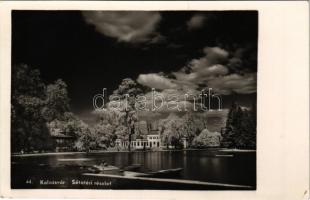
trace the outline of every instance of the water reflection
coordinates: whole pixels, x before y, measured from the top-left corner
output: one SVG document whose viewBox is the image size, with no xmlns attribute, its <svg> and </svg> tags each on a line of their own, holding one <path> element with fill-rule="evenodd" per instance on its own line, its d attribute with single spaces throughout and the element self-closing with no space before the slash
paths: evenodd
<svg viewBox="0 0 310 200">
<path fill-rule="evenodd" d="M 155 171 L 163 169 L 178 168 L 183 168 L 182 176 L 180 178 L 184 179 L 206 181 L 222 183 L 240 184 L 249 185 L 255 185 L 256 179 L 256 157 L 255 153 L 234 153 L 234 157 L 216 157 L 218 150 L 204 150 L 202 151 L 176 151 L 154 152 L 126 152 L 104 153 L 84 154 L 62 155 L 57 155 L 29 157 L 13 157 L 12 160 L 15 163 L 30 165 L 47 164 L 52 167 L 58 167 L 62 165 L 92 165 L 101 163 L 103 160 L 112 165 L 122 168 L 130 165 L 139 164 L 142 166 L 141 171 L 146 172 L 151 171 Z M 30 168 L 26 170 L 35 170 Z"/>
</svg>

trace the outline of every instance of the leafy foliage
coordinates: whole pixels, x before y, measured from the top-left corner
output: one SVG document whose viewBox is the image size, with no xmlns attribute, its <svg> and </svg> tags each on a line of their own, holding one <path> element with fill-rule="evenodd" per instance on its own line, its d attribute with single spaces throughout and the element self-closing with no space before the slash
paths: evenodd
<svg viewBox="0 0 310 200">
<path fill-rule="evenodd" d="M 222 137 L 220 133 L 216 132 L 210 132 L 206 127 L 193 141 L 193 146 L 197 148 L 214 147 L 218 147 L 221 145 L 221 141 Z"/>
<path fill-rule="evenodd" d="M 194 138 L 203 130 L 206 125 L 204 119 L 200 118 L 192 113 L 188 113 L 182 117 L 177 116 L 175 113 L 172 113 L 165 119 L 160 120 L 160 127 L 161 135 L 163 142 L 166 144 L 167 148 L 169 144 L 170 144 L 175 147 L 181 147 L 182 145 L 182 138 L 186 138 L 188 140 L 189 144 L 191 144 Z"/>
<path fill-rule="evenodd" d="M 23 65 L 14 65 L 12 68 L 12 86 L 11 109 L 12 116 L 11 119 L 11 147 L 13 152 L 20 151 L 51 150 L 54 149 L 54 144 L 51 138 L 50 130 L 54 128 L 60 128 L 64 132 L 72 136 L 81 136 L 88 129 L 87 125 L 70 113 L 68 93 L 66 83 L 60 79 L 46 86 L 41 79 L 39 71 L 30 67 L 30 66 L 22 64 Z"/>
<path fill-rule="evenodd" d="M 118 110 L 122 113 L 122 117 L 125 119 L 121 122 L 125 122 L 122 125 L 127 128 L 127 133 L 129 144 L 130 144 L 132 139 L 132 135 L 135 133 L 136 127 L 136 123 L 138 120 L 138 118 L 135 103 L 136 105 L 136 103 L 135 99 L 137 95 L 141 94 L 142 91 L 136 82 L 129 78 L 125 78 L 116 90 L 114 91 L 112 96 L 116 95 L 120 97 L 122 110 Z M 128 148 L 129 152 L 131 150 L 131 146 L 129 145 L 128 144 Z M 125 130 L 123 129 L 119 129 L 118 132 L 121 130 Z"/>
<path fill-rule="evenodd" d="M 225 132 L 223 136 L 224 136 L 224 138 L 222 142 L 223 146 L 233 148 L 248 148 L 255 149 L 256 147 L 256 107 L 255 103 L 250 110 L 246 109 L 243 109 L 235 103 L 233 103 L 229 112 L 226 124 Z"/>
<path fill-rule="evenodd" d="M 168 147 L 169 144 L 175 147 L 179 147 L 181 144 L 182 132 L 183 130 L 181 129 L 182 123 L 182 119 L 175 114 L 173 113 L 171 113 L 167 118 L 160 121 L 160 124 L 161 136 L 164 143 Z"/>
<path fill-rule="evenodd" d="M 18 66 L 12 66 L 12 83 L 11 106 L 11 148 L 13 152 L 20 151 L 47 150 L 53 148 L 48 129 L 45 121 L 42 115 L 42 111 L 45 105 L 45 99 L 46 95 L 45 92 L 46 86 L 42 81 L 40 77 L 40 71 L 32 69 L 26 65 L 20 65 Z"/>
<path fill-rule="evenodd" d="M 55 119 L 64 119 L 64 113 L 69 111 L 69 100 L 67 90 L 67 86 L 65 82 L 60 79 L 58 79 L 58 80 L 53 83 L 55 84 L 51 84 L 46 87 L 46 93 L 45 106 L 42 112 L 44 116 L 47 121 L 51 121 Z"/>
</svg>

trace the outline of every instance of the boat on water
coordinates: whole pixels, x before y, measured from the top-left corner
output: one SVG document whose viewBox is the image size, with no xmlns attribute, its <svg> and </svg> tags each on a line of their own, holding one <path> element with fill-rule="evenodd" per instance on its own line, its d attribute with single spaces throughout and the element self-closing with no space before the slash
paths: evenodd
<svg viewBox="0 0 310 200">
<path fill-rule="evenodd" d="M 232 154 L 217 154 L 214 156 L 219 157 L 234 157 L 234 155 Z"/>
<path fill-rule="evenodd" d="M 109 165 L 105 163 L 101 163 L 100 165 L 95 165 L 88 167 L 88 171 L 92 173 L 99 173 L 110 174 L 121 175 L 123 171 L 124 170 L 119 170 L 121 169 L 117 167 L 112 165 Z"/>
<path fill-rule="evenodd" d="M 141 175 L 142 178 L 142 176 L 144 177 L 161 178 L 176 178 L 180 176 L 182 171 L 183 171 L 183 168 L 173 168 L 171 169 L 160 170 L 158 171 L 145 173 L 145 175 Z"/>
<path fill-rule="evenodd" d="M 127 171 L 134 171 L 135 172 L 140 170 L 142 166 L 141 164 L 135 164 L 128 166 L 124 167 L 124 170 Z"/>
<path fill-rule="evenodd" d="M 140 172 L 128 171 L 124 171 L 123 174 L 123 176 L 128 177 L 145 177 L 148 175 L 145 173 Z"/>
<path fill-rule="evenodd" d="M 121 169 L 115 166 L 109 165 L 101 166 L 103 165 L 95 165 L 88 168 L 88 171 L 92 173 L 101 174 L 108 174 L 125 176 L 132 177 L 138 177 L 167 178 L 176 178 L 180 176 L 183 169 L 184 168 L 177 168 L 161 170 L 149 172 L 139 172 L 141 165 L 134 165 L 128 166 L 123 169 Z"/>
<path fill-rule="evenodd" d="M 184 168 L 177 168 L 167 169 L 155 171 L 147 172 L 143 172 L 140 170 L 142 166 L 141 164 L 133 164 L 125 167 L 121 169 L 118 167 L 111 165 L 109 165 L 105 162 L 103 162 L 98 165 L 95 165 L 88 167 L 87 171 L 92 173 L 103 174 L 108 174 L 125 176 L 134 177 L 143 177 L 164 178 L 176 178 L 180 176 L 183 169 Z"/>
</svg>

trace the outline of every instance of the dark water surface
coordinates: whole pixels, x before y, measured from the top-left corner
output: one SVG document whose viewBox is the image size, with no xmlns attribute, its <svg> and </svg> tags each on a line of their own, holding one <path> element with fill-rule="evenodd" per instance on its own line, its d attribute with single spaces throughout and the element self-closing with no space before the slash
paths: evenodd
<svg viewBox="0 0 310 200">
<path fill-rule="evenodd" d="M 106 160 L 108 164 L 123 168 L 130 165 L 139 164 L 142 166 L 139 172 L 150 172 L 164 169 L 179 168 L 183 168 L 181 176 L 176 178 L 181 179 L 230 184 L 247 185 L 256 187 L 256 152 L 221 152 L 215 149 L 210 150 L 167 151 L 151 152 L 120 152 L 98 153 L 93 153 L 87 154 L 83 153 L 79 153 L 67 155 L 53 155 L 18 157 L 12 157 L 12 188 L 27 188 L 26 180 L 30 178 L 43 177 L 78 177 L 83 173 L 83 169 L 74 167 L 75 166 L 92 166 Z"/>
</svg>

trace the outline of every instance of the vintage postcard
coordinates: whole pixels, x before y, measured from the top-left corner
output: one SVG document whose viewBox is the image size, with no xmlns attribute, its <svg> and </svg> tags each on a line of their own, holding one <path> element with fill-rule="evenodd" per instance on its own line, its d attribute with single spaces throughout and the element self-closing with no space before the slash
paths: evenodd
<svg viewBox="0 0 310 200">
<path fill-rule="evenodd" d="M 289 198 L 283 191 L 291 183 L 284 175 L 289 167 L 288 163 L 295 160 L 285 153 L 296 144 L 299 152 L 308 148 L 308 91 L 300 90 L 305 103 L 298 105 L 303 109 L 300 114 L 291 112 L 290 108 L 282 107 L 286 112 L 277 109 L 295 101 L 299 97 L 281 99 L 282 91 L 288 91 L 294 86 L 289 84 L 299 79 L 299 88 L 308 89 L 308 36 L 308 21 L 307 2 L 283 3 L 283 10 L 271 9 L 248 2 L 248 6 L 231 2 L 191 3 L 179 2 L 170 4 L 162 3 L 162 7 L 149 7 L 153 3 L 97 3 L 77 2 L 71 5 L 64 3 L 43 3 L 46 7 L 33 2 L 20 7 L 17 2 L 6 4 L 5 14 L 10 34 L 5 35 L 9 42 L 7 52 L 9 60 L 0 67 L 6 72 L 8 81 L 1 81 L 9 90 L 9 104 L 8 129 L 6 133 L 6 149 L 9 159 L 6 164 L 9 182 L 5 182 L 5 188 L 22 196 L 23 191 L 55 191 L 59 189 L 65 194 L 67 190 L 83 193 L 83 191 L 102 192 L 149 191 L 153 194 L 169 191 L 179 192 L 188 191 L 197 195 L 196 191 L 236 192 L 240 195 L 258 195 L 266 187 L 259 182 L 260 167 L 264 168 L 264 158 L 257 156 L 271 153 L 270 149 L 275 148 L 275 167 L 284 167 L 274 179 L 285 181 L 279 190 L 269 193 L 265 191 L 261 195 Z M 305 162 L 300 174 L 303 178 L 296 187 L 301 199 L 307 196 L 308 160 L 300 155 Z M 299 66 L 292 66 L 286 51 L 298 51 Z M 288 132 L 296 126 L 300 127 L 299 132 L 293 133 L 297 141 L 290 146 Z M 292 49 L 289 37 L 294 37 L 302 49 Z M 269 45 L 282 50 L 267 56 Z M 270 35 L 274 26 L 281 30 L 278 38 Z M 303 118 L 298 122 L 290 121 L 291 114 Z M 293 23 L 298 34 L 293 36 L 289 27 Z M 287 4 L 297 8 L 285 11 Z M 282 14 L 282 20 L 277 14 L 271 15 L 272 11 Z M 269 169 L 269 175 L 280 169 Z M 295 70 L 300 74 L 292 73 L 286 69 Z M 305 24 L 294 24 L 302 19 Z M 75 196 L 68 192 L 64 197 Z M 287 123 L 301 123 L 289 126 Z M 134 7 L 123 8 L 130 4 Z"/>
<path fill-rule="evenodd" d="M 117 189 L 256 189 L 256 114 L 257 46 L 258 12 L 254 11 L 43 11 L 29 11 L 13 10 L 12 15 L 12 105 L 11 116 L 12 188 L 82 188 Z"/>
</svg>

